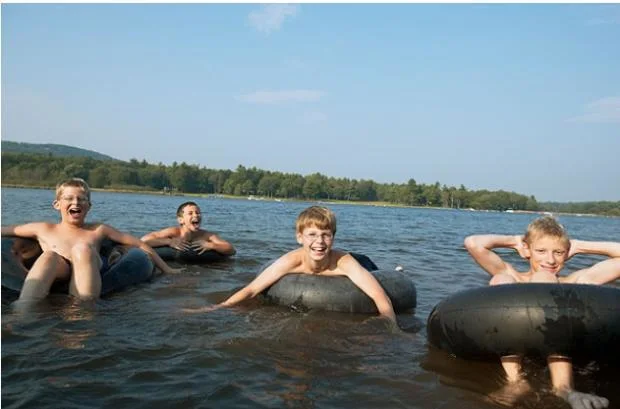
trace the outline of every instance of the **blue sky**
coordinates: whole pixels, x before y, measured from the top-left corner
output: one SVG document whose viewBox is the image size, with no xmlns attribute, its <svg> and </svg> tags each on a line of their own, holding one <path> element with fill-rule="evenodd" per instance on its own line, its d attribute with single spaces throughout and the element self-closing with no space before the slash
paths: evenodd
<svg viewBox="0 0 620 409">
<path fill-rule="evenodd" d="M 268 170 L 401 183 L 413 178 L 419 183 L 439 183 L 471 189 L 507 190 L 534 196 L 540 201 L 620 200 L 620 4 L 399 4 L 383 5 L 361 4 L 2 4 L 2 139 L 35 143 L 58 143 L 90 149 L 124 160 L 132 158 L 170 165 L 174 161 L 220 169 L 235 169 L 239 164 Z"/>
</svg>

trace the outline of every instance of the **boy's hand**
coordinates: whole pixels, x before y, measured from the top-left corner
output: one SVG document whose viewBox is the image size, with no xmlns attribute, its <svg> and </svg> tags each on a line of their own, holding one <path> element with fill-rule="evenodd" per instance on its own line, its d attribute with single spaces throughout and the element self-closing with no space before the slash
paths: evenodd
<svg viewBox="0 0 620 409">
<path fill-rule="evenodd" d="M 199 254 L 199 255 L 204 253 L 205 252 L 213 249 L 213 246 L 211 242 L 203 239 L 204 240 L 196 240 L 191 243 L 191 248 Z"/>
<path fill-rule="evenodd" d="M 169 267 L 164 273 L 169 274 L 178 274 L 183 273 L 188 271 L 187 268 L 182 267 L 180 268 L 173 268 Z"/>
<path fill-rule="evenodd" d="M 180 251 L 186 251 L 190 249 L 191 248 L 190 243 L 189 243 L 181 238 L 179 237 L 175 237 L 177 238 L 172 238 L 170 241 L 169 247 L 176 249 Z"/>
<path fill-rule="evenodd" d="M 520 257 L 525 259 L 529 259 L 530 256 L 527 250 L 526 244 L 524 242 L 524 237 L 520 235 L 516 235 L 515 238 L 516 243 L 514 248 L 518 253 Z"/>
<path fill-rule="evenodd" d="M 220 309 L 222 306 L 218 304 L 214 304 L 216 305 L 212 305 L 198 308 L 183 308 L 182 311 L 186 313 L 204 313 L 214 311 Z"/>
</svg>

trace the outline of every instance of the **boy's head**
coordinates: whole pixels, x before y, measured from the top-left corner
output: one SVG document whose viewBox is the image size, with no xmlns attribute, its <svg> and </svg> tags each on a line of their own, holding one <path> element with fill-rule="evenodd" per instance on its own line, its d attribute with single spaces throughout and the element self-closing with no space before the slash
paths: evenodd
<svg viewBox="0 0 620 409">
<path fill-rule="evenodd" d="M 554 218 L 549 216 L 544 216 L 533 221 L 529 224 L 524 237 L 524 242 L 530 245 L 535 241 L 541 238 L 546 237 L 556 238 L 568 248 L 570 245 L 570 240 L 566 231 L 562 225 Z"/>
<path fill-rule="evenodd" d="M 530 267 L 532 272 L 543 271 L 552 273 L 557 275 L 563 267 L 568 255 L 570 248 L 570 240 L 567 233 L 562 225 L 558 221 L 551 217 L 546 216 L 537 219 L 530 223 L 523 240 L 526 246 L 526 250 L 529 254 Z"/>
<path fill-rule="evenodd" d="M 299 234 L 303 233 L 304 229 L 310 227 L 315 227 L 322 230 L 330 230 L 334 236 L 336 233 L 336 217 L 334 213 L 327 208 L 318 206 L 311 206 L 300 213 L 296 222 L 296 233 Z"/>
<path fill-rule="evenodd" d="M 91 207 L 90 196 L 90 189 L 87 183 L 82 178 L 71 178 L 59 183 L 56 188 L 56 198 L 53 203 L 54 208 L 60 212 L 63 222 L 67 222 L 72 224 L 79 225 L 83 224 L 86 216 Z"/>
<path fill-rule="evenodd" d="M 200 227 L 202 219 L 200 207 L 194 202 L 189 201 L 183 203 L 178 207 L 177 212 L 177 219 L 180 226 L 192 230 L 197 231 Z"/>
<path fill-rule="evenodd" d="M 63 181 L 57 184 L 56 189 L 56 201 L 60 200 L 64 192 L 68 188 L 77 188 L 82 190 L 84 195 L 88 200 L 89 205 L 91 196 L 89 186 L 85 180 L 81 178 L 71 178 Z"/>
<path fill-rule="evenodd" d="M 315 261 L 320 261 L 328 257 L 332 247 L 334 238 L 336 231 L 336 218 L 334 213 L 330 210 L 324 207 L 312 206 L 301 212 L 297 219 L 296 226 L 296 232 L 297 242 L 303 246 L 305 252 Z"/>
</svg>

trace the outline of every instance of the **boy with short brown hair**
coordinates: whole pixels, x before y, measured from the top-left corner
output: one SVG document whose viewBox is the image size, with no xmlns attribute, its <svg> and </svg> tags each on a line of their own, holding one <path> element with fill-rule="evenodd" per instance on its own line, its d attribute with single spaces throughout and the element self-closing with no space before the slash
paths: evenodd
<svg viewBox="0 0 620 409">
<path fill-rule="evenodd" d="M 37 240 L 43 252 L 35 261 L 27 275 L 20 293 L 19 300 L 32 300 L 46 297 L 54 281 L 70 281 L 69 290 L 71 294 L 83 299 L 98 299 L 101 292 L 101 277 L 100 272 L 103 262 L 99 253 L 103 239 L 109 239 L 120 244 L 138 247 L 150 255 L 156 265 L 165 273 L 174 273 L 182 270 L 170 268 L 157 254 L 153 249 L 135 237 L 117 230 L 107 225 L 99 223 L 86 223 L 85 219 L 91 206 L 89 185 L 81 178 L 72 178 L 57 184 L 56 197 L 52 206 L 59 211 L 61 218 L 60 223 L 37 222 L 1 227 L 1 235 L 35 239 Z"/>
<path fill-rule="evenodd" d="M 196 309 L 186 309 L 185 312 L 194 312 L 209 311 L 222 307 L 230 307 L 246 299 L 255 297 L 285 275 L 291 273 L 313 274 L 329 276 L 346 276 L 367 295 L 373 300 L 380 315 L 396 323 L 396 318 L 391 301 L 377 279 L 363 267 L 348 253 L 332 249 L 336 230 L 336 217 L 332 211 L 324 207 L 312 206 L 301 212 L 296 220 L 296 238 L 301 247 L 291 251 L 282 256 L 264 270 L 250 283 L 223 302 L 217 305 Z"/>
<path fill-rule="evenodd" d="M 467 237 L 464 242 L 465 247 L 477 263 L 492 276 L 489 285 L 495 285 L 518 283 L 576 283 L 601 285 L 620 279 L 620 243 L 612 242 L 596 242 L 570 239 L 564 228 L 553 218 L 547 216 L 534 220 L 528 227 L 525 235 L 475 235 Z M 547 357 L 554 393 L 569 403 L 573 409 L 590 408 L 603 408 L 608 406 L 608 400 L 602 397 L 575 391 L 573 387 L 572 361 L 569 357 L 555 355 Z M 559 276 L 565 262 L 576 254 L 595 254 L 607 256 L 609 259 L 601 261 L 590 267 L 576 271 L 566 276 Z M 527 272 L 519 272 L 510 264 L 504 261 L 492 250 L 496 248 L 511 248 L 516 250 L 521 257 L 529 260 L 530 268 Z M 507 356 L 500 358 L 509 382 L 513 384 L 524 382 L 521 370 L 522 356 Z"/>
<path fill-rule="evenodd" d="M 234 246 L 227 241 L 220 238 L 217 234 L 201 229 L 202 215 L 200 208 L 195 202 L 189 201 L 183 203 L 178 207 L 176 215 L 179 226 L 170 227 L 144 235 L 141 240 L 153 247 L 167 246 L 182 251 L 193 250 L 200 254 L 212 250 L 222 254 L 231 256 L 236 253 Z"/>
</svg>

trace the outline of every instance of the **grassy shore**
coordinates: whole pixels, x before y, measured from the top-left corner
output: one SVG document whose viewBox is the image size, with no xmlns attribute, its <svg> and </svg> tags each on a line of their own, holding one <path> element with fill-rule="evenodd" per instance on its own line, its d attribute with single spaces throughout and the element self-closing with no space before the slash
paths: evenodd
<svg viewBox="0 0 620 409">
<path fill-rule="evenodd" d="M 108 188 L 91 188 L 92 191 L 138 194 L 163 195 L 183 197 L 206 198 L 221 198 L 237 200 L 273 201 L 282 202 L 310 202 L 322 204 L 337 205 L 352 205 L 399 208 L 415 208 L 441 210 L 459 210 L 445 207 L 421 206 L 412 206 L 387 202 L 375 201 L 361 201 L 331 200 L 327 199 L 315 200 L 291 199 L 246 195 L 240 196 L 224 194 L 193 193 L 164 192 L 163 191 L 137 187 L 112 187 Z M 40 186 L 2 183 L 1 187 L 16 188 L 39 189 L 54 190 L 56 186 Z M 554 214 L 563 215 L 581 216 L 618 217 L 618 216 L 594 214 L 585 214 L 554 212 Z M 537 214 L 541 215 L 550 213 L 543 210 L 537 211 L 516 210 L 511 213 L 520 214 Z M 497 210 L 476 209 L 459 209 L 464 211 L 501 212 Z"/>
</svg>

